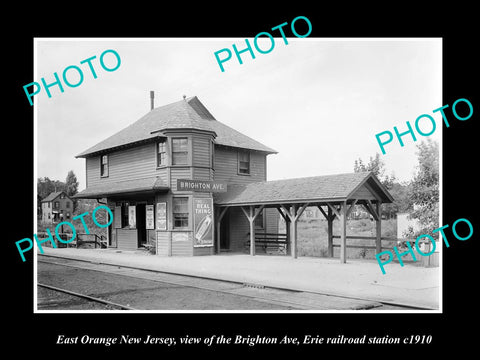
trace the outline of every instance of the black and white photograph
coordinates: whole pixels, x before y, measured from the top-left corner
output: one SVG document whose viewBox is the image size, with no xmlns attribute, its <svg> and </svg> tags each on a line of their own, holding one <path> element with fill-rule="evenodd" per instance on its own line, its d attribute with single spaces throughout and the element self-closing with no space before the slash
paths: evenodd
<svg viewBox="0 0 480 360">
<path fill-rule="evenodd" d="M 441 106 L 442 39 L 347 39 L 271 38 L 265 36 L 252 44 L 247 39 L 36 39 L 37 74 L 44 74 L 50 94 L 37 94 L 37 191 L 39 210 L 36 233 L 42 244 L 37 253 L 37 311 L 118 309 L 160 311 L 218 310 L 289 311 L 441 311 L 441 273 L 439 237 L 416 242 L 418 235 L 439 228 L 439 158 L 441 150 L 441 114 L 431 112 Z M 236 54 L 243 64 L 233 57 L 220 68 L 212 54 L 221 48 Z M 62 72 L 58 85 L 51 82 L 52 74 L 64 64 L 76 64 Z M 63 81 L 78 86 L 59 88 Z M 437 118 L 417 118 L 426 112 Z M 267 55 L 257 51 L 273 47 Z"/>
<path fill-rule="evenodd" d="M 42 333 L 42 343 L 55 353 L 151 350 L 159 356 L 195 351 L 199 354 L 278 351 L 282 353 L 356 351 L 366 354 L 395 349 L 425 355 L 441 347 L 471 341 L 472 334 L 461 335 L 460 320 L 468 317 L 474 285 L 478 224 L 475 206 L 474 126 L 478 116 L 478 94 L 472 91 L 471 54 L 469 24 L 465 25 L 465 38 L 437 26 L 401 31 L 409 19 L 378 19 L 383 29 L 359 18 L 349 24 L 368 24 L 356 31 L 328 29 L 323 15 L 308 10 L 251 15 L 197 19 L 166 20 L 153 32 L 126 27 L 82 31 L 43 31 L 41 27 L 24 36 L 17 46 L 25 50 L 15 69 L 26 68 L 15 81 L 16 107 L 25 119 L 9 121 L 20 128 L 7 134 L 21 136 L 22 153 L 11 157 L 4 170 L 18 169 L 21 182 L 10 190 L 9 212 L 15 223 L 8 235 L 8 259 L 14 264 L 15 310 L 30 335 Z"/>
</svg>

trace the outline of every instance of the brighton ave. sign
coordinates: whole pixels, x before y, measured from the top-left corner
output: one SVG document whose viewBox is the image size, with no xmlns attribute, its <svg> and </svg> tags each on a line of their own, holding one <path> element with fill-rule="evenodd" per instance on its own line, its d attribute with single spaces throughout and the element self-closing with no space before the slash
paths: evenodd
<svg viewBox="0 0 480 360">
<path fill-rule="evenodd" d="M 227 183 L 225 182 L 214 181 L 198 180 L 181 179 L 177 179 L 177 191 L 185 191 L 208 192 L 227 192 Z"/>
</svg>

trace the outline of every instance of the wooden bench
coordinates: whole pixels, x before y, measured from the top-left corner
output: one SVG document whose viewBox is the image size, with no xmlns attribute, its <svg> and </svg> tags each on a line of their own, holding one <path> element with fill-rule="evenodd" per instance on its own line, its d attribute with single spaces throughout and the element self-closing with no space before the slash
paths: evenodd
<svg viewBox="0 0 480 360">
<path fill-rule="evenodd" d="M 268 254 L 287 254 L 287 245 L 288 243 L 287 238 L 287 234 L 277 233 L 273 233 L 255 232 L 255 242 L 256 248 L 260 248 Z M 246 250 L 250 248 L 250 233 L 247 233 L 248 239 L 245 243 Z"/>
</svg>

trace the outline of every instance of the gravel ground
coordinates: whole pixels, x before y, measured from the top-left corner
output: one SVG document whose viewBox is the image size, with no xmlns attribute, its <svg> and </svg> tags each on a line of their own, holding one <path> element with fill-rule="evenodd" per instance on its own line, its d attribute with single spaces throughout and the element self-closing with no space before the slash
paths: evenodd
<svg viewBox="0 0 480 360">
<path fill-rule="evenodd" d="M 56 291 L 38 286 L 37 289 L 37 301 L 39 310 L 112 310 L 117 309 L 108 305 L 90 301 L 86 299 L 78 298 L 78 297 Z"/>
<path fill-rule="evenodd" d="M 118 275 L 60 265 L 38 262 L 38 282 L 44 284 L 53 286 L 100 298 L 137 309 L 154 310 L 287 310 L 293 308 L 252 299 L 247 297 L 201 289 Z M 60 294 L 52 290 L 43 289 L 38 293 L 39 309 L 55 309 L 59 310 L 82 309 L 105 309 L 105 305 L 92 303 L 82 299 L 74 300 L 72 295 Z"/>
</svg>

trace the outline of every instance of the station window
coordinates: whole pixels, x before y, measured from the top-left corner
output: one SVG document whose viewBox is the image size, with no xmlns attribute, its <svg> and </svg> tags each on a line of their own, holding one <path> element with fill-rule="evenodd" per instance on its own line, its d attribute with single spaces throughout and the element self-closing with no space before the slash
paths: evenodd
<svg viewBox="0 0 480 360">
<path fill-rule="evenodd" d="M 68 200 L 66 203 L 66 208 L 70 208 L 70 203 Z"/>
<path fill-rule="evenodd" d="M 250 153 L 246 151 L 238 151 L 238 173 L 240 174 L 249 175 L 250 173 Z"/>
<path fill-rule="evenodd" d="M 173 222 L 174 228 L 185 228 L 189 226 L 189 218 L 188 201 L 188 197 L 173 197 Z"/>
<path fill-rule="evenodd" d="M 59 208 L 59 203 L 60 202 L 56 201 L 54 203 L 54 208 L 57 209 Z"/>
<path fill-rule="evenodd" d="M 101 164 L 100 173 L 101 177 L 107 177 L 108 175 L 108 155 L 105 155 L 101 156 Z"/>
<path fill-rule="evenodd" d="M 172 138 L 172 165 L 188 165 L 188 138 Z"/>
<path fill-rule="evenodd" d="M 162 139 L 157 145 L 157 167 L 165 166 L 167 165 L 166 160 L 167 159 L 166 144 L 167 144 L 166 139 Z"/>
</svg>

